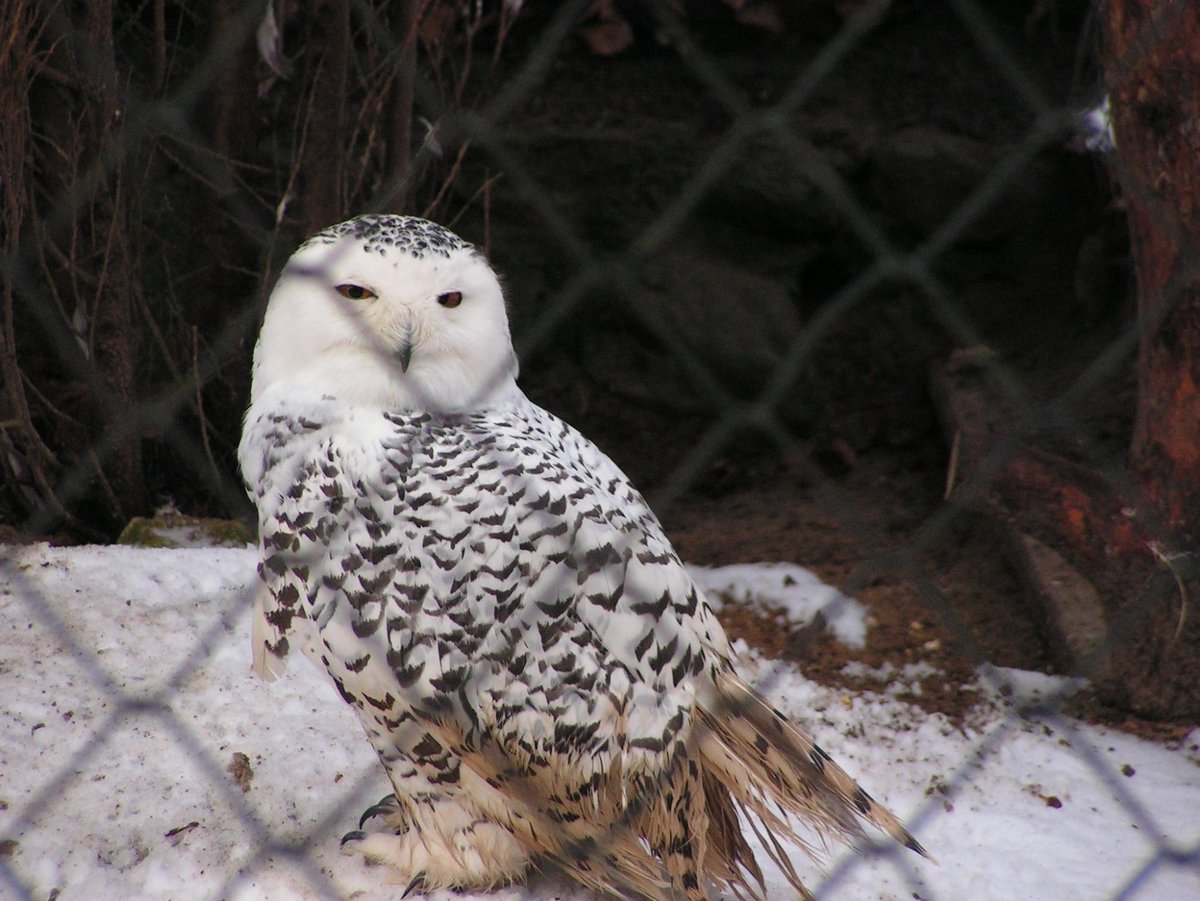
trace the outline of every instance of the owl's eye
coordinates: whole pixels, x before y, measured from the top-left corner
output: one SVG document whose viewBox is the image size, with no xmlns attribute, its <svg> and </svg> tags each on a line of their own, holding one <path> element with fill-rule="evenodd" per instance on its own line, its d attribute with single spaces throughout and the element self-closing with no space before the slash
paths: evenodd
<svg viewBox="0 0 1200 901">
<path fill-rule="evenodd" d="M 463 298 L 462 292 L 455 291 L 444 293 L 439 295 L 437 299 L 438 303 L 444 307 L 449 308 L 453 308 L 459 306 Z"/>
<path fill-rule="evenodd" d="M 360 285 L 352 284 L 337 285 L 335 290 L 344 297 L 354 300 L 361 300 L 373 298 L 377 296 L 373 291 Z"/>
</svg>

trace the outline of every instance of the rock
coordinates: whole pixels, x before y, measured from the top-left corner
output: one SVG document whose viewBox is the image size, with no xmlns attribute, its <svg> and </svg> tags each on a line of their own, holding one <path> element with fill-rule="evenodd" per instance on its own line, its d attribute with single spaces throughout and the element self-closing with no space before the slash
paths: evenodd
<svg viewBox="0 0 1200 901">
<path fill-rule="evenodd" d="M 733 395 L 747 400 L 756 397 L 766 386 L 802 327 L 791 290 L 783 279 L 765 275 L 721 258 L 706 248 L 688 243 L 647 260 L 641 272 L 642 293 L 619 302 L 640 304 L 646 317 L 659 323 L 662 331 L 675 336 L 698 359 L 700 366 Z M 603 385 L 621 394 L 655 406 L 698 411 L 709 403 L 697 390 L 695 379 L 655 334 L 656 330 L 639 327 L 636 319 L 624 315 L 616 320 L 607 318 L 586 331 L 585 358 L 590 373 Z"/>
<path fill-rule="evenodd" d="M 706 215 L 731 219 L 756 231 L 802 239 L 826 236 L 838 226 L 837 215 L 809 177 L 802 162 L 782 140 L 772 135 L 764 135 L 750 141 L 740 154 L 739 159 L 715 184 L 703 202 Z"/>
<path fill-rule="evenodd" d="M 173 512 L 160 514 L 153 517 L 135 517 L 130 520 L 117 539 L 117 544 L 145 547 L 173 548 L 188 547 L 240 547 L 255 543 L 256 539 L 254 532 L 240 521 L 188 516 Z"/>
<path fill-rule="evenodd" d="M 1067 672 L 1097 679 L 1106 678 L 1110 672 L 1106 642 L 1108 629 L 1102 605 L 1095 587 L 1059 553 L 1027 534 L 1010 528 L 1010 558 L 1028 594 L 1040 604 L 1045 614 L 1051 641 L 1060 663 Z"/>
<path fill-rule="evenodd" d="M 901 129 L 883 138 L 876 149 L 871 168 L 870 189 L 876 203 L 891 216 L 925 236 L 940 228 L 1000 162 L 1010 148 L 991 145 L 933 127 L 922 126 Z M 1028 191 L 1019 186 L 1007 186 L 983 213 L 966 226 L 955 243 L 992 243 L 1013 236 L 1030 216 Z"/>
<path fill-rule="evenodd" d="M 648 262 L 642 276 L 655 310 L 679 335 L 683 341 L 727 387 L 742 396 L 754 395 L 763 388 L 774 373 L 785 352 L 800 331 L 800 321 L 790 289 L 782 281 L 742 268 L 697 249 L 686 248 L 666 253 Z"/>
</svg>

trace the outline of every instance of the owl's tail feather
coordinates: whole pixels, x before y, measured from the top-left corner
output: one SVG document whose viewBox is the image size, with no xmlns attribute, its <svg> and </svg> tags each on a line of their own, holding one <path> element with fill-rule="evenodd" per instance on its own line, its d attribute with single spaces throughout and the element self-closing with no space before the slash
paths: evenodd
<svg viewBox="0 0 1200 901">
<path fill-rule="evenodd" d="M 287 641 L 268 620 L 268 611 L 274 607 L 274 600 L 266 586 L 259 584 L 253 604 L 251 641 L 252 657 L 252 667 L 255 674 L 265 682 L 273 682 L 285 671 L 286 663 Z"/>
<path fill-rule="evenodd" d="M 801 895 L 809 898 L 780 838 L 818 857 L 828 850 L 829 839 L 852 841 L 865 837 L 864 821 L 873 825 L 919 855 L 933 859 L 892 813 L 876 802 L 810 738 L 731 671 L 717 677 L 718 702 L 700 709 L 698 726 L 702 727 L 698 745 L 706 768 L 707 783 L 717 786 L 708 800 L 711 825 L 715 801 L 718 808 L 722 788 L 738 808 L 751 815 L 746 818 L 768 854 Z M 753 856 L 728 839 L 713 841 L 710 836 L 709 853 L 725 860 L 706 862 L 706 868 L 721 881 L 732 884 L 720 871 L 748 873 L 761 886 L 761 876 L 745 862 Z M 817 844 L 796 833 L 795 821 L 814 829 Z M 749 888 L 747 879 L 732 880 Z"/>
</svg>

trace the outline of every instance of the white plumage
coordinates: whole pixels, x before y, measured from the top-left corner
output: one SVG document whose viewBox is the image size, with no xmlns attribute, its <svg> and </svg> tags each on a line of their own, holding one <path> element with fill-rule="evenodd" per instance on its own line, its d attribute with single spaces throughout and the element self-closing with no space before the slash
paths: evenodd
<svg viewBox="0 0 1200 901">
<path fill-rule="evenodd" d="M 520 390 L 501 289 L 488 263 L 470 245 L 434 223 L 410 217 L 366 216 L 327 229 L 306 241 L 287 264 L 272 295 L 255 353 L 252 399 L 239 452 L 243 475 L 259 510 L 263 587 L 256 601 L 253 642 L 255 668 L 271 679 L 296 644 L 328 670 L 345 700 L 355 707 L 396 792 L 363 815 L 377 830 L 347 835 L 345 846 L 394 867 L 419 886 L 481 888 L 510 882 L 549 861 L 593 889 L 623 896 L 703 898 L 708 884 L 755 893 L 762 880 L 737 815 L 749 811 L 777 840 L 763 843 L 803 893 L 780 842 L 809 847 L 796 822 L 824 837 L 856 837 L 871 822 L 922 854 L 921 846 L 802 733 L 734 675 L 727 638 L 640 495 L 607 457 L 570 426 L 528 401 Z"/>
</svg>

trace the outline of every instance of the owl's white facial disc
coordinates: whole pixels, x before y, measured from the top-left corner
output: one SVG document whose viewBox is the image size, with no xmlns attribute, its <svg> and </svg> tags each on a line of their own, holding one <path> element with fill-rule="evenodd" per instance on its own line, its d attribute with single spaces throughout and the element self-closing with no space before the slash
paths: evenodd
<svg viewBox="0 0 1200 901">
<path fill-rule="evenodd" d="M 393 409 L 467 411 L 504 399 L 515 391 L 516 364 L 501 287 L 489 264 L 473 247 L 439 225 L 414 217 L 380 215 L 359 217 L 326 229 L 307 240 L 288 261 L 270 298 L 255 355 L 252 400 L 273 389 L 331 396 L 345 403 Z"/>
</svg>

